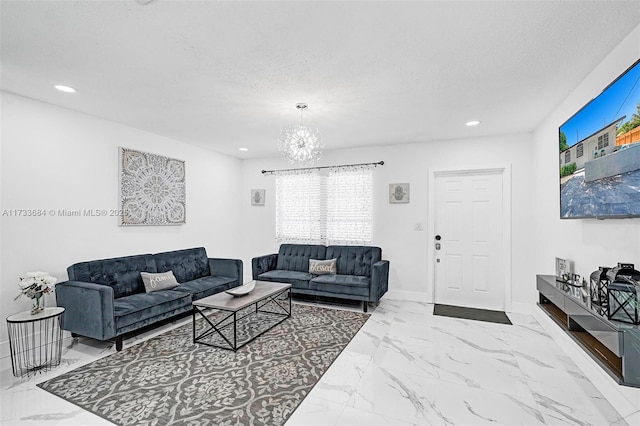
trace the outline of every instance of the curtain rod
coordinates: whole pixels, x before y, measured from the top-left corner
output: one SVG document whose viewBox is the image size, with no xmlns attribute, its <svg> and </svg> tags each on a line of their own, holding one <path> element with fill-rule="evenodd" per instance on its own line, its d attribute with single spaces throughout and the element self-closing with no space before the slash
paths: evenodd
<svg viewBox="0 0 640 426">
<path fill-rule="evenodd" d="M 348 164 L 344 165 L 330 166 L 311 167 L 305 168 L 281 169 L 283 170 L 262 170 L 262 174 L 271 174 L 279 172 L 299 171 L 302 170 L 317 170 L 331 168 L 343 168 L 361 166 L 372 165 L 375 167 L 379 165 L 381 166 L 384 165 L 384 161 L 378 161 L 380 162 L 370 163 Z"/>
</svg>

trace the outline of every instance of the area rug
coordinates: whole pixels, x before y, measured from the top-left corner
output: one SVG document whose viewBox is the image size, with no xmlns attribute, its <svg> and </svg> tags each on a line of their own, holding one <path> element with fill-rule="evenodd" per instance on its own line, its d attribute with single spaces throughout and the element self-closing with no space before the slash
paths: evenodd
<svg viewBox="0 0 640 426">
<path fill-rule="evenodd" d="M 503 311 L 498 311 L 472 308 L 453 306 L 449 305 L 435 304 L 433 314 L 435 315 L 444 316 L 462 319 L 465 319 L 503 324 L 512 325 L 511 321 Z"/>
<path fill-rule="evenodd" d="M 292 316 L 235 352 L 192 343 L 192 327 L 190 323 L 77 369 L 39 384 L 41 388 L 118 425 L 283 425 L 369 317 L 363 313 L 294 304 Z"/>
</svg>

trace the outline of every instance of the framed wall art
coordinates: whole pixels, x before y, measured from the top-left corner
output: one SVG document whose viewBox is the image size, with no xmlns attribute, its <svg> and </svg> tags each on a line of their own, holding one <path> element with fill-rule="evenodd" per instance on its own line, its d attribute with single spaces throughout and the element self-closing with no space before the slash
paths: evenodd
<svg viewBox="0 0 640 426">
<path fill-rule="evenodd" d="M 172 225 L 180 225 L 186 223 L 185 162 L 180 160 L 120 147 L 119 152 L 120 212 L 120 226 L 141 225 L 151 226 Z"/>
<path fill-rule="evenodd" d="M 393 204 L 410 203 L 410 183 L 393 183 L 389 185 L 389 203 Z"/>
<path fill-rule="evenodd" d="M 264 206 L 265 204 L 265 189 L 251 189 L 251 205 L 254 206 Z"/>
</svg>

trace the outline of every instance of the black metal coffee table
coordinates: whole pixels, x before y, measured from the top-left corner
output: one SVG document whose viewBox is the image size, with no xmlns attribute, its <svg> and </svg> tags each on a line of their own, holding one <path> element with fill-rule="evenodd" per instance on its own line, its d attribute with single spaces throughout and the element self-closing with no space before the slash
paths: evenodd
<svg viewBox="0 0 640 426">
<path fill-rule="evenodd" d="M 261 281 L 256 281 L 254 289 L 247 295 L 235 297 L 224 292 L 203 298 L 193 302 L 193 342 L 215 347 L 236 351 L 240 348 L 291 316 L 291 284 Z M 239 321 L 259 320 L 259 314 L 277 317 L 281 317 L 276 321 L 240 342 L 238 340 L 238 327 Z M 197 314 L 204 318 L 206 327 L 198 334 L 196 324 Z M 209 311 L 221 311 L 227 313 L 220 319 L 207 316 Z M 212 341 L 211 336 L 217 334 L 227 346 Z M 233 331 L 231 336 L 227 336 L 222 332 L 231 326 Z M 286 300 L 279 297 L 288 292 L 287 303 L 281 303 Z M 267 305 L 278 310 L 277 311 L 262 309 Z M 254 305 L 255 309 L 248 309 Z"/>
</svg>

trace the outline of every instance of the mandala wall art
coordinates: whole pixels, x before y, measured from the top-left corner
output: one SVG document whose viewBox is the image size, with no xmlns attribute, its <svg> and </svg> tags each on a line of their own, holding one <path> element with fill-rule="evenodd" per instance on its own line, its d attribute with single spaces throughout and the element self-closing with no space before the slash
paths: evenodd
<svg viewBox="0 0 640 426">
<path fill-rule="evenodd" d="M 120 204 L 121 210 L 120 225 L 176 225 L 185 224 L 186 218 L 185 162 L 162 156 L 133 150 L 125 148 L 120 148 L 119 165 L 120 191 Z"/>
</svg>

